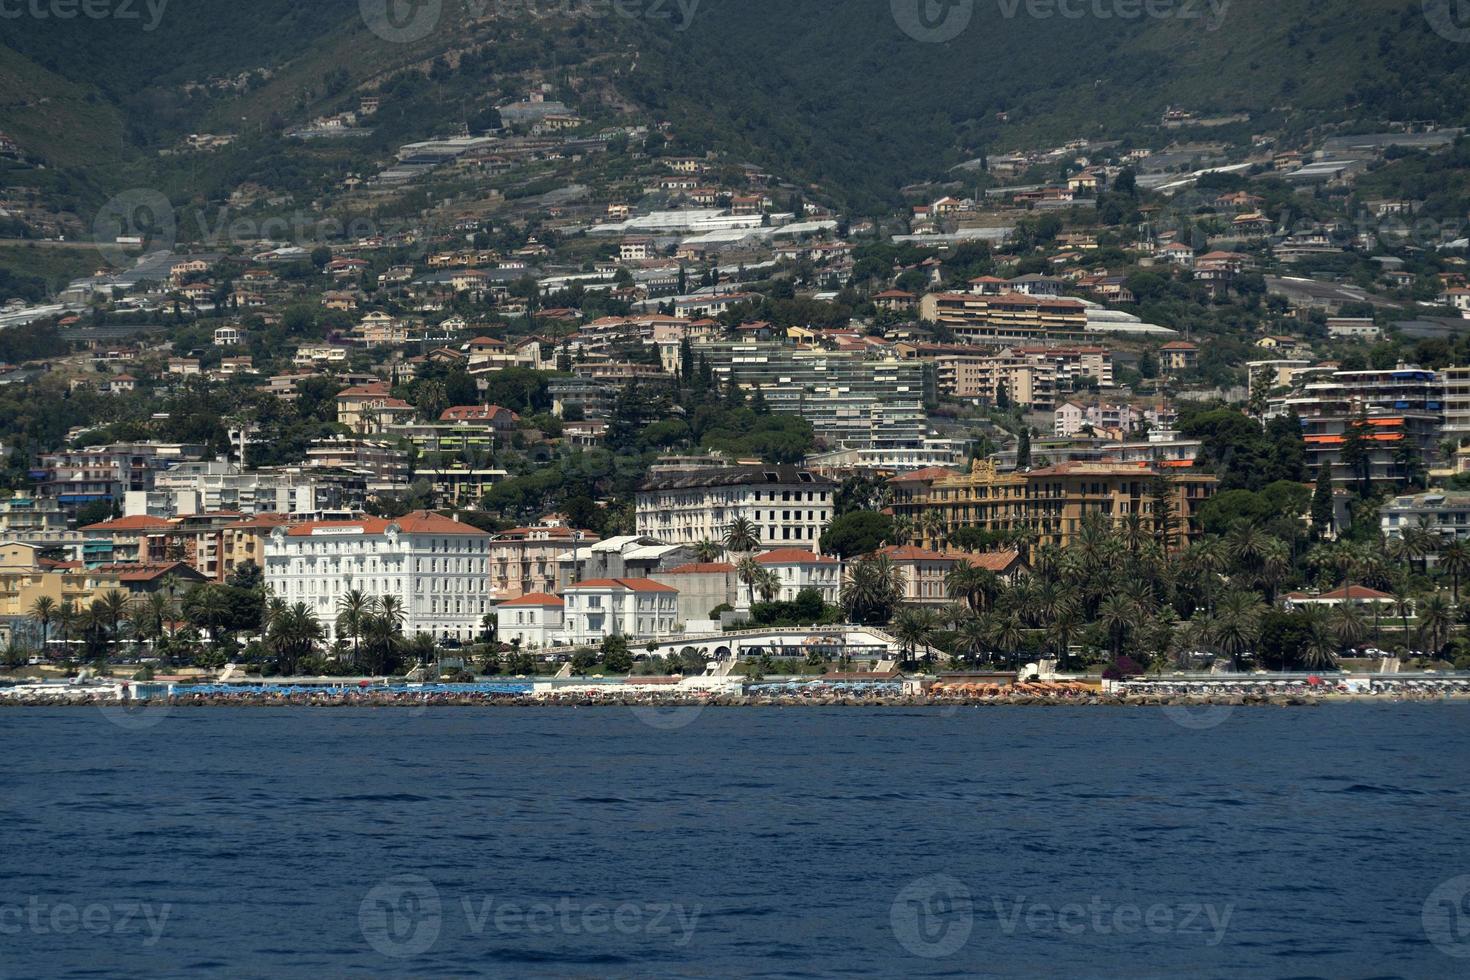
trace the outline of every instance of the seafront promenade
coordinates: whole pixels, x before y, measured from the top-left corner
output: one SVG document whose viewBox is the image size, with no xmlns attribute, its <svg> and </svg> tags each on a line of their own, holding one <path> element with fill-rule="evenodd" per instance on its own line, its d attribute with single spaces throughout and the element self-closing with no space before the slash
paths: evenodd
<svg viewBox="0 0 1470 980">
<path fill-rule="evenodd" d="M 0 707 L 113 705 L 131 708 L 234 706 L 351 707 L 494 706 L 509 707 L 684 706 L 716 707 L 829 706 L 1093 705 L 1097 706 L 1308 705 L 1350 701 L 1423 701 L 1470 700 L 1470 675 L 1391 674 L 1377 675 L 1218 675 L 1202 678 L 1174 678 L 1101 681 L 1096 679 L 1018 680 L 1012 675 L 961 675 L 911 676 L 877 673 L 754 679 L 733 676 L 651 677 L 608 679 L 509 679 L 462 683 L 395 683 L 385 679 L 310 679 L 188 684 L 141 682 L 41 683 L 0 686 Z"/>
</svg>

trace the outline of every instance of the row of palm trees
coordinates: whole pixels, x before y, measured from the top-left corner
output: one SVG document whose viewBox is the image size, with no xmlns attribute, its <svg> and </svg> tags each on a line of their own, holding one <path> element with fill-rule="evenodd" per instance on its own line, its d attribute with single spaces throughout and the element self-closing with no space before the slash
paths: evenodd
<svg viewBox="0 0 1470 980">
<path fill-rule="evenodd" d="M 1265 645 L 1274 658 L 1312 668 L 1331 667 L 1345 650 L 1370 641 L 1440 652 L 1453 640 L 1461 613 L 1458 588 L 1470 569 L 1470 551 L 1420 529 L 1387 540 L 1313 542 L 1287 526 L 1285 539 L 1260 525 L 1243 525 L 1223 536 L 1207 536 L 1180 550 L 1166 552 L 1146 521 L 1111 521 L 1096 513 L 1084 520 L 1073 543 L 1064 549 L 1049 545 L 1033 550 L 1031 571 L 1007 583 L 986 569 L 960 562 L 946 577 L 949 604 L 937 608 L 905 606 L 903 575 L 882 554 L 851 562 L 841 588 L 841 603 L 852 622 L 886 623 L 908 656 L 942 647 L 958 663 L 1013 662 L 1023 648 L 1067 664 L 1077 646 L 1115 660 L 1123 655 L 1158 664 L 1199 654 L 1228 658 L 1239 668 Z M 1361 606 L 1349 601 L 1307 605 L 1283 621 L 1270 616 L 1283 589 L 1295 585 L 1327 587 L 1362 583 L 1385 590 L 1390 599 Z M 1449 595 L 1436 586 L 1431 576 L 1450 586 Z"/>
<path fill-rule="evenodd" d="M 66 642 L 79 637 L 90 638 L 116 654 L 128 638 L 157 646 L 174 638 L 179 626 L 179 605 L 168 589 L 135 597 L 122 590 L 108 590 L 83 609 L 46 595 L 36 599 L 28 613 L 40 629 L 43 648 L 49 648 L 56 639 Z M 370 674 L 386 672 L 402 653 L 408 652 L 422 661 L 434 654 L 434 639 L 422 635 L 407 640 L 402 632 L 405 616 L 402 600 L 394 596 L 373 597 L 356 590 L 343 594 L 338 605 L 336 625 L 339 635 L 351 639 L 353 664 Z M 275 657 L 282 673 L 294 673 L 303 660 L 315 654 L 326 638 L 326 629 L 306 603 L 289 604 L 276 596 L 265 601 L 261 631 L 266 647 Z M 209 629 L 217 644 L 227 610 L 215 607 L 207 591 L 192 606 L 197 625 Z"/>
<path fill-rule="evenodd" d="M 51 596 L 39 596 L 27 611 L 41 631 L 43 649 L 49 648 L 57 638 L 64 644 L 81 637 L 109 647 L 115 652 L 120 649 L 125 636 L 124 627 L 131 627 L 131 633 L 136 639 L 144 641 L 153 640 L 162 636 L 170 619 L 161 603 L 167 598 L 161 594 L 153 594 L 136 599 L 124 590 L 114 589 L 100 594 L 90 604 L 80 607 L 69 601 L 59 602 Z"/>
</svg>

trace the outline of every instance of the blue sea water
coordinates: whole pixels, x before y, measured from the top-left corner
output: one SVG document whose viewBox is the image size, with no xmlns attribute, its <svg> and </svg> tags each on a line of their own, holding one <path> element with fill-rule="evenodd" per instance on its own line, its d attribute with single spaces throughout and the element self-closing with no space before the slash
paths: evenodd
<svg viewBox="0 0 1470 980">
<path fill-rule="evenodd" d="M 92 709 L 0 710 L 0 977 L 676 976 L 1324 977 L 1465 976 L 1470 967 L 1470 706 L 1353 704 L 1309 709 L 1243 708 L 1200 719 L 1147 708 L 725 709 L 654 715 L 629 709 L 185 709 L 133 716 Z"/>
</svg>

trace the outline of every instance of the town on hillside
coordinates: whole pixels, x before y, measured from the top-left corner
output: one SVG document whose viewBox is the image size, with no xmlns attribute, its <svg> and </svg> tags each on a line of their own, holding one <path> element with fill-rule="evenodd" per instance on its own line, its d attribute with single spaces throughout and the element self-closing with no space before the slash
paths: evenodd
<svg viewBox="0 0 1470 980">
<path fill-rule="evenodd" d="M 429 676 L 762 673 L 905 669 L 1052 673 L 1121 679 L 1161 670 L 1470 668 L 1460 597 L 1470 559 L 1470 311 L 1466 230 L 1470 137 L 1455 128 L 1388 122 L 1377 132 L 1250 133 L 1247 119 L 1216 132 L 1179 108 L 1147 135 L 990 152 L 904 194 L 903 208 L 858 214 L 833 193 L 700 144 L 658 118 L 616 119 L 541 80 L 454 134 L 404 144 L 372 166 L 341 171 L 309 201 L 255 178 L 233 187 L 220 213 L 154 192 L 126 195 L 80 216 L 20 182 L 0 189 L 4 220 L 57 262 L 51 273 L 0 278 L 1 628 L 7 665 L 24 676 Z M 301 154 L 351 152 L 395 106 L 386 88 L 284 132 Z M 168 153 L 206 162 L 231 150 L 233 134 L 199 134 Z M 10 177 L 39 163 L 8 135 L 0 140 Z M 756 630 L 760 642 L 707 643 Z"/>
</svg>

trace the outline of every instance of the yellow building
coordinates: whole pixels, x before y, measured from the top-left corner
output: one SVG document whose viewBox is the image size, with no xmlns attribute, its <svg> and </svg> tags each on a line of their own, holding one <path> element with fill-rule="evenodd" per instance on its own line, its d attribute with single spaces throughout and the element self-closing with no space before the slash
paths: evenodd
<svg viewBox="0 0 1470 980">
<path fill-rule="evenodd" d="M 0 543 L 0 619 L 9 620 L 28 617 L 37 599 L 47 595 L 58 606 L 68 602 L 77 610 L 85 609 L 105 592 L 121 587 L 117 573 L 81 567 L 79 563 L 43 564 L 39 558 L 39 549 L 31 545 L 13 541 Z"/>
<path fill-rule="evenodd" d="M 1172 521 L 1170 548 L 1177 548 L 1198 533 L 1198 508 L 1215 492 L 1215 477 L 1183 467 L 1164 465 L 1073 462 L 1025 472 L 1000 473 L 989 461 L 976 461 L 971 472 L 939 478 L 907 499 L 894 500 L 894 513 L 912 518 L 917 528 L 924 528 L 920 517 L 930 509 L 940 513 L 949 532 L 967 527 L 993 532 L 1030 531 L 1034 545 L 1053 544 L 1064 547 L 1072 543 L 1086 515 L 1097 513 L 1115 525 L 1130 514 L 1140 514 L 1153 527 L 1153 482 L 1159 475 L 1168 481 L 1168 497 Z"/>
</svg>

